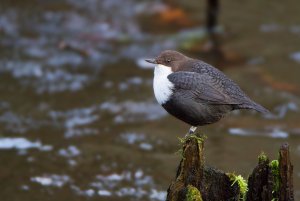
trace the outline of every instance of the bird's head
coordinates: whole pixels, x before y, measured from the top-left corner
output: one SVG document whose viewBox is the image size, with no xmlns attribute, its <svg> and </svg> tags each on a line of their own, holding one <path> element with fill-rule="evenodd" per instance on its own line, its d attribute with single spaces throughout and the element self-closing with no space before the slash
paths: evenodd
<svg viewBox="0 0 300 201">
<path fill-rule="evenodd" d="M 154 59 L 146 59 L 147 62 L 155 64 L 162 65 L 166 67 L 170 67 L 174 73 L 175 72 L 178 71 L 180 67 L 180 64 L 187 60 L 189 58 L 184 55 L 176 51 L 170 50 L 166 50 L 162 52 Z"/>
</svg>

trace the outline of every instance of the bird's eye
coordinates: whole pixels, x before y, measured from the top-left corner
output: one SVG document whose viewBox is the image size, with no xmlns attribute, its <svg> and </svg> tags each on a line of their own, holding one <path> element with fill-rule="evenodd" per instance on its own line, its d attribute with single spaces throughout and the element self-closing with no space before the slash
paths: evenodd
<svg viewBox="0 0 300 201">
<path fill-rule="evenodd" d="M 172 61 L 171 60 L 170 58 L 168 59 L 165 60 L 168 62 L 168 63 Z"/>
</svg>

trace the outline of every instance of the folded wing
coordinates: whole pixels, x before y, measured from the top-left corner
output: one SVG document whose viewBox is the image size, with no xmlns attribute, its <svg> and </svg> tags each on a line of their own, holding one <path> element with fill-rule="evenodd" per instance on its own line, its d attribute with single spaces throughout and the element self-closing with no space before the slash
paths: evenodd
<svg viewBox="0 0 300 201">
<path fill-rule="evenodd" d="M 201 74 L 196 72 L 179 71 L 171 74 L 167 78 L 174 84 L 177 89 L 185 90 L 189 90 L 193 93 L 193 97 L 207 103 L 212 104 L 225 104 L 238 105 L 248 103 L 249 101 L 252 102 L 233 81 L 229 80 L 217 79 L 206 73 Z M 225 83 L 229 81 L 231 83 Z"/>
</svg>

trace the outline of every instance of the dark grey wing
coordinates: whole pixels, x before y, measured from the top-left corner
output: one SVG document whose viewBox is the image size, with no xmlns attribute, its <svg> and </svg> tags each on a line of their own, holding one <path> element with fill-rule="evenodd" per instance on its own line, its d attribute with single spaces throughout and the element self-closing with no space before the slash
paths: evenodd
<svg viewBox="0 0 300 201">
<path fill-rule="evenodd" d="M 201 74 L 194 72 L 179 71 L 171 74 L 167 78 L 174 84 L 176 89 L 187 90 L 191 91 L 193 94 L 195 99 L 198 99 L 211 104 L 235 104 L 233 105 L 243 104 L 243 103 L 247 97 L 243 98 L 238 98 L 241 96 L 232 95 L 230 92 L 232 89 L 227 88 L 222 84 L 220 80 L 210 76 L 210 75 L 205 73 Z M 238 86 L 234 85 L 237 87 L 234 91 L 241 91 Z"/>
<path fill-rule="evenodd" d="M 233 99 L 239 102 L 240 104 L 245 103 L 253 102 L 240 88 L 236 83 L 226 76 L 223 72 L 216 68 L 212 66 L 211 65 L 199 60 L 195 60 L 192 64 L 191 72 L 195 72 L 200 74 L 206 77 L 218 86 L 219 90 L 231 97 L 231 99 Z"/>
<path fill-rule="evenodd" d="M 174 83 L 176 87 L 182 87 L 187 90 L 190 89 L 197 89 L 193 92 L 196 93 L 195 97 L 208 102 L 212 104 L 228 104 L 235 105 L 235 109 L 253 109 L 259 112 L 266 114 L 270 113 L 267 109 L 251 100 L 240 88 L 239 86 L 224 74 L 224 73 L 210 65 L 202 61 L 198 60 L 194 60 L 191 62 L 189 62 L 189 68 L 184 68 L 188 71 L 182 71 L 171 74 L 169 76 L 170 81 Z"/>
</svg>

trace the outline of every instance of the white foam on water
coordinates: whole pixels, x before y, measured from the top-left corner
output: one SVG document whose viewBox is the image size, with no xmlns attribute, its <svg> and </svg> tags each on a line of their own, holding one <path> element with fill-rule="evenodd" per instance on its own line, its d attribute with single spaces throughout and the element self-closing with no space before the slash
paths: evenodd
<svg viewBox="0 0 300 201">
<path fill-rule="evenodd" d="M 110 191 L 106 190 L 99 190 L 98 193 L 98 195 L 103 196 L 111 196 L 112 194 Z"/>
<path fill-rule="evenodd" d="M 53 175 L 48 175 L 32 177 L 30 181 L 38 183 L 44 186 L 48 186 L 61 187 L 65 185 L 66 183 L 70 182 L 70 177 L 66 175 L 61 175 L 51 174 Z"/>
<path fill-rule="evenodd" d="M 6 138 L 0 138 L 0 149 L 12 149 L 23 150 L 35 148 L 40 150 L 43 151 L 48 151 L 52 150 L 53 147 L 50 145 L 42 145 L 42 143 L 38 141 L 33 142 L 28 140 L 24 138 L 12 138 L 8 137 Z"/>
<path fill-rule="evenodd" d="M 146 143 L 144 142 L 139 145 L 140 149 L 147 151 L 149 151 L 153 149 L 153 145 L 149 144 L 151 143 Z"/>
<path fill-rule="evenodd" d="M 159 191 L 155 189 L 152 189 L 150 195 L 150 197 L 153 201 L 153 199 L 162 201 L 165 200 L 166 200 L 167 192 L 165 191 Z"/>
<path fill-rule="evenodd" d="M 260 130 L 245 128 L 229 128 L 228 130 L 229 134 L 233 135 L 242 136 L 265 136 L 273 138 L 287 138 L 289 137 L 289 133 L 280 129 L 281 128 L 275 128 Z"/>
</svg>

